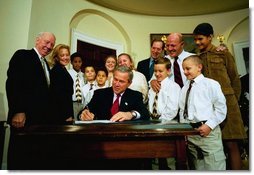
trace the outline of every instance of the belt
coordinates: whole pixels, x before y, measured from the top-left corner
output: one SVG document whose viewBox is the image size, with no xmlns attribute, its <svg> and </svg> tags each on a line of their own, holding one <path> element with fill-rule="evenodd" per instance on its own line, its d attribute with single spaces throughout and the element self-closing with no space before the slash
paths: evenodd
<svg viewBox="0 0 254 175">
<path fill-rule="evenodd" d="M 205 121 L 201 121 L 196 123 L 190 123 L 190 125 L 194 128 L 198 128 L 206 122 L 206 119 Z"/>
</svg>

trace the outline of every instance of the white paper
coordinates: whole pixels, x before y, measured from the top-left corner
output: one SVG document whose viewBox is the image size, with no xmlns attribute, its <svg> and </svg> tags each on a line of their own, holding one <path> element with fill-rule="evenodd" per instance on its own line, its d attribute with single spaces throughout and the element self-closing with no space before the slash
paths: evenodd
<svg viewBox="0 0 254 175">
<path fill-rule="evenodd" d="M 98 123 L 115 123 L 115 122 L 108 120 L 94 120 L 90 121 L 75 121 L 75 124 L 85 124 Z"/>
</svg>

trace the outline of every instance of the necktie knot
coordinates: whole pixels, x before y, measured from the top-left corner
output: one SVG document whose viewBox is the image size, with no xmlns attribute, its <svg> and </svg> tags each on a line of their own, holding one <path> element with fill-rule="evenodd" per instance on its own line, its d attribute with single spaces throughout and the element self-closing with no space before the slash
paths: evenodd
<svg viewBox="0 0 254 175">
<path fill-rule="evenodd" d="M 90 87 L 89 91 L 93 89 L 93 85 L 95 84 L 91 83 L 90 86 Z"/>
<path fill-rule="evenodd" d="M 190 86 L 192 86 L 192 85 L 195 81 L 194 80 L 190 80 Z"/>
</svg>

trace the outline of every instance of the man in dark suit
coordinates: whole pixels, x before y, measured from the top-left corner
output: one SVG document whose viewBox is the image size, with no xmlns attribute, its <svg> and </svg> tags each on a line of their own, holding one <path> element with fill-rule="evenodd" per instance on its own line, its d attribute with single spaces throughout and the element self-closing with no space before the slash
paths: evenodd
<svg viewBox="0 0 254 175">
<path fill-rule="evenodd" d="M 48 82 L 47 78 L 49 78 L 49 67 L 47 63 L 44 59 L 52 50 L 55 44 L 55 37 L 52 33 L 44 32 L 39 34 L 36 38 L 35 47 L 30 50 L 19 50 L 15 52 L 11 59 L 9 63 L 9 68 L 7 74 L 6 89 L 9 109 L 7 122 L 13 127 L 17 128 L 24 127 L 25 124 L 40 124 L 45 123 L 48 110 L 47 106 L 49 101 L 49 91 Z M 44 60 L 46 65 L 45 72 L 43 67 Z"/>
<path fill-rule="evenodd" d="M 113 76 L 113 80 L 112 87 L 101 89 L 96 90 L 91 100 L 87 106 L 82 112 L 80 116 L 80 120 L 89 120 L 104 119 L 102 120 L 108 119 L 112 121 L 121 121 L 138 119 L 145 120 L 149 120 L 150 116 L 149 112 L 146 107 L 143 103 L 143 98 L 141 93 L 137 91 L 132 90 L 128 88 L 132 81 L 133 75 L 132 70 L 125 66 L 119 66 L 114 72 Z M 112 107 L 116 100 L 119 100 L 119 105 L 118 112 L 112 115 Z M 116 97 L 119 96 L 119 99 Z"/>
<path fill-rule="evenodd" d="M 29 163 L 27 161 L 25 157 L 19 156 L 19 151 L 15 149 L 16 144 L 14 134 L 15 128 L 21 128 L 27 125 L 42 124 L 46 124 L 49 120 L 47 119 L 49 115 L 49 82 L 50 84 L 49 75 L 49 67 L 45 59 L 45 58 L 52 50 L 55 44 L 55 36 L 51 33 L 47 32 L 39 33 L 36 38 L 35 47 L 30 50 L 24 50 L 24 49 L 16 51 L 12 57 L 9 63 L 9 68 L 7 72 L 6 90 L 7 94 L 8 104 L 9 109 L 7 122 L 10 124 L 11 128 L 8 152 L 8 170 L 17 169 L 26 169 L 35 168 Z M 14 165 L 12 162 L 19 162 L 19 164 Z"/>
<path fill-rule="evenodd" d="M 146 79 L 148 83 L 152 76 L 154 71 L 153 72 L 154 63 L 153 63 L 161 54 L 164 50 L 164 46 L 165 46 L 164 42 L 161 40 L 154 39 L 151 44 L 151 51 L 150 49 L 151 54 L 150 58 L 148 58 L 139 62 L 138 61 L 137 70 L 138 71 L 144 74 L 146 78 Z"/>
</svg>

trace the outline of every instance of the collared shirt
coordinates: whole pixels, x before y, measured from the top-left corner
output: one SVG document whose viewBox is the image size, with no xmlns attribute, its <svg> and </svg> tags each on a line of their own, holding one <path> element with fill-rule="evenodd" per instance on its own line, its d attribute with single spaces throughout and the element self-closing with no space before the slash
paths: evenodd
<svg viewBox="0 0 254 175">
<path fill-rule="evenodd" d="M 34 49 L 38 56 L 38 57 L 40 61 L 42 57 L 36 48 L 34 46 L 33 50 Z"/>
<path fill-rule="evenodd" d="M 95 90 L 97 89 L 95 85 L 95 82 L 97 81 L 95 81 L 91 83 L 90 82 L 86 82 L 88 83 L 84 85 L 81 89 L 82 94 L 84 98 L 84 102 L 83 105 L 86 106 L 90 101 L 91 100 L 94 93 L 94 89 Z M 91 84 L 93 84 L 92 88 L 91 89 Z"/>
<path fill-rule="evenodd" d="M 160 119 L 169 121 L 173 119 L 174 119 L 177 114 L 179 108 L 178 105 L 179 101 L 179 97 L 181 89 L 179 85 L 167 77 L 161 83 L 161 88 L 158 94 L 157 113 L 162 116 L 160 116 Z M 149 110 L 151 114 L 153 111 L 153 105 L 156 93 L 154 92 L 152 88 L 151 88 L 148 93 L 148 99 Z"/>
<path fill-rule="evenodd" d="M 196 122 L 203 121 L 207 120 L 206 124 L 212 129 L 219 125 L 226 117 L 227 110 L 226 101 L 226 100 L 222 92 L 220 84 L 216 81 L 209 78 L 204 77 L 202 73 L 193 80 L 196 81 L 192 84 L 192 88 L 190 91 L 188 101 L 188 118 L 186 121 L 183 116 L 183 115 L 185 104 L 186 93 L 189 86 L 190 81 L 188 80 L 184 86 L 181 91 L 179 103 L 180 111 L 180 121 L 181 123 L 192 122 Z"/>
<path fill-rule="evenodd" d="M 72 100 L 75 101 L 77 101 L 76 96 L 76 90 L 75 92 L 76 86 L 76 82 L 77 76 L 78 74 L 80 85 L 81 90 L 82 88 L 85 84 L 84 77 L 84 73 L 80 71 L 78 72 L 77 72 L 73 69 L 69 69 L 68 71 L 71 76 L 73 80 L 73 86 L 74 92 L 72 96 Z M 82 101 L 84 100 L 82 96 Z"/>
</svg>

